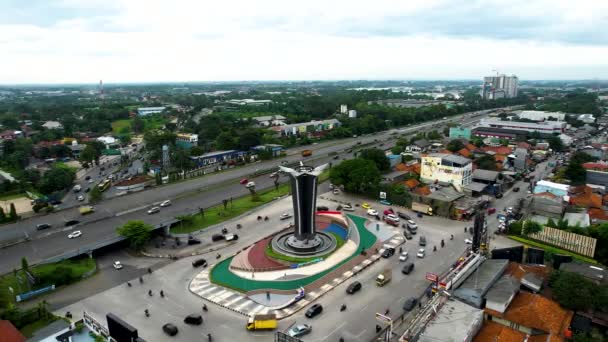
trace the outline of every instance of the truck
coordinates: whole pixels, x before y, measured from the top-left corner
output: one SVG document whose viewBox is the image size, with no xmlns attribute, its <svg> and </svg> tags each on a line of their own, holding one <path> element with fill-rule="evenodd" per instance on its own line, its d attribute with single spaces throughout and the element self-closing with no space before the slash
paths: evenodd
<svg viewBox="0 0 608 342">
<path fill-rule="evenodd" d="M 376 282 L 377 286 L 381 287 L 391 281 L 392 277 L 392 270 L 389 268 L 385 268 L 376 278 Z"/>
<path fill-rule="evenodd" d="M 85 215 L 93 213 L 95 211 L 93 206 L 81 206 L 79 209 L 79 211 L 81 215 Z"/>
<path fill-rule="evenodd" d="M 82 188 L 80 184 L 78 184 L 74 186 L 73 189 L 74 192 L 78 192 L 81 191 Z"/>
<path fill-rule="evenodd" d="M 308 150 L 303 150 L 301 153 L 301 154 L 303 157 L 307 157 L 312 155 L 312 150 L 306 149 Z"/>
<path fill-rule="evenodd" d="M 246 326 L 247 330 L 272 330 L 277 328 L 278 323 L 275 314 L 256 314 L 249 318 Z"/>
<path fill-rule="evenodd" d="M 433 216 L 433 211 L 432 207 L 426 204 L 421 203 L 417 202 L 412 202 L 412 210 L 416 212 L 431 216 Z"/>
</svg>

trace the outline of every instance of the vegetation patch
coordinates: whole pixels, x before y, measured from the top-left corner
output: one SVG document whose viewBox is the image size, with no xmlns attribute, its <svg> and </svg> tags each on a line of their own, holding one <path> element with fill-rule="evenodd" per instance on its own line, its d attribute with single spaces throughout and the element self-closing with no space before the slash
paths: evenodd
<svg viewBox="0 0 608 342">
<path fill-rule="evenodd" d="M 112 129 L 112 133 L 115 135 L 119 135 L 126 134 L 131 132 L 131 119 L 121 119 L 123 120 L 118 120 L 114 121 L 111 123 Z"/>
<path fill-rule="evenodd" d="M 273 250 L 271 243 L 268 244 L 265 251 L 265 255 L 273 259 L 285 261 L 297 264 L 309 262 L 319 258 L 326 258 L 332 254 L 337 250 L 344 245 L 345 241 L 338 235 L 334 233 L 328 233 L 336 239 L 337 246 L 335 250 L 332 251 L 320 256 L 308 257 L 293 257 L 279 253 Z"/>
</svg>

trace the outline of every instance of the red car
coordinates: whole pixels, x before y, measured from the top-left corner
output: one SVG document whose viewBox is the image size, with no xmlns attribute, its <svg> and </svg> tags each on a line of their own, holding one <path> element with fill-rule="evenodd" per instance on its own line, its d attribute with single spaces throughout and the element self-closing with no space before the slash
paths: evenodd
<svg viewBox="0 0 608 342">
<path fill-rule="evenodd" d="M 394 214 L 394 212 L 392 208 L 390 208 L 383 211 L 384 215 Z"/>
<path fill-rule="evenodd" d="M 496 208 L 488 208 L 487 212 L 488 214 L 489 215 L 494 214 L 496 212 Z"/>
<path fill-rule="evenodd" d="M 240 184 L 243 185 L 247 184 L 249 182 L 248 179 L 244 178 L 245 179 L 240 180 Z"/>
</svg>

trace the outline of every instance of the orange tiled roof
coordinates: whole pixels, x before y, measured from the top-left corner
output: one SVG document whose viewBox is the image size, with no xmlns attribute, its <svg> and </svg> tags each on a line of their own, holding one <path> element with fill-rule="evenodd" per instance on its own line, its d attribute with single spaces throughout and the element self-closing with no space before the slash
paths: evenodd
<svg viewBox="0 0 608 342">
<path fill-rule="evenodd" d="M 524 341 L 526 334 L 498 323 L 491 321 L 485 321 L 482 327 L 473 340 L 473 342 L 519 342 Z"/>
<path fill-rule="evenodd" d="M 469 150 L 470 151 L 472 151 L 476 149 L 477 147 L 474 145 L 470 143 L 469 143 L 465 145 L 465 148 Z"/>
<path fill-rule="evenodd" d="M 437 153 L 448 154 L 452 154 L 454 153 L 449 150 L 445 149 L 442 150 L 441 150 Z"/>
<path fill-rule="evenodd" d="M 558 196 L 552 193 L 548 192 L 543 192 L 539 193 L 533 194 L 533 196 L 538 197 L 545 197 L 553 199 L 557 198 Z"/>
<path fill-rule="evenodd" d="M 459 154 L 464 157 L 470 158 L 471 154 L 471 153 L 468 149 L 464 148 L 456 152 Z"/>
<path fill-rule="evenodd" d="M 21 342 L 26 341 L 25 336 L 20 332 L 15 327 L 10 321 L 6 320 L 0 320 L 0 335 L 1 339 L 0 341 L 5 342 Z"/>
<path fill-rule="evenodd" d="M 416 174 L 420 174 L 421 172 L 421 164 L 419 163 L 415 163 L 417 164 L 411 165 L 413 166 L 413 170 Z"/>
<path fill-rule="evenodd" d="M 412 177 L 411 179 L 409 179 L 402 183 L 406 186 L 406 187 L 410 189 L 410 190 L 415 188 L 421 183 Z"/>
<path fill-rule="evenodd" d="M 602 196 L 598 194 L 592 193 L 591 188 L 585 186 L 585 191 L 581 194 L 574 196 L 570 196 L 570 202 L 575 205 L 590 208 L 601 208 L 602 202 Z"/>
<path fill-rule="evenodd" d="M 429 187 L 428 186 L 425 186 L 421 187 L 415 188 L 413 192 L 419 195 L 423 196 L 427 196 L 431 194 L 431 191 Z"/>
<path fill-rule="evenodd" d="M 492 151 L 496 153 L 497 154 L 507 155 L 512 153 L 512 149 L 508 147 L 504 146 L 494 147 L 488 146 L 484 146 L 486 147 L 482 147 L 482 150 L 488 152 L 488 151 Z"/>
<path fill-rule="evenodd" d="M 588 211 L 588 212 L 590 219 L 593 219 L 603 221 L 608 221 L 608 213 L 602 209 L 598 208 L 590 208 Z"/>
<path fill-rule="evenodd" d="M 408 171 L 409 166 L 403 163 L 397 163 L 399 164 L 395 165 L 395 170 L 398 171 Z"/>
<path fill-rule="evenodd" d="M 559 304 L 542 296 L 525 292 L 519 292 L 503 314 L 486 308 L 485 312 L 493 316 L 496 316 L 525 327 L 538 329 L 560 337 L 569 326 L 573 315 L 572 311 L 563 309 Z"/>
<path fill-rule="evenodd" d="M 522 264 L 515 262 L 509 262 L 506 271 L 505 269 L 505 274 L 511 275 L 517 279 L 521 281 L 524 276 L 529 273 L 533 273 L 541 278 L 546 280 L 550 272 L 547 267 L 545 267 L 538 265 L 528 265 Z"/>
<path fill-rule="evenodd" d="M 605 206 L 608 202 L 608 195 L 604 195 L 602 201 Z"/>
<path fill-rule="evenodd" d="M 504 162 L 506 160 L 506 156 L 505 155 L 501 155 L 497 154 L 496 156 L 495 154 L 495 160 L 500 162 Z"/>
</svg>

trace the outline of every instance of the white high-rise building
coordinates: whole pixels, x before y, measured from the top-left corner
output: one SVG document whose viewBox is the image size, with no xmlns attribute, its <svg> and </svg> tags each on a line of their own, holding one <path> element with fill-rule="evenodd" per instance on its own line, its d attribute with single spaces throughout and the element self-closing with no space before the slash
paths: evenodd
<svg viewBox="0 0 608 342">
<path fill-rule="evenodd" d="M 516 75 L 509 76 L 503 75 L 490 76 L 484 77 L 483 92 L 483 99 L 512 98 L 516 97 L 518 92 L 518 79 Z"/>
<path fill-rule="evenodd" d="M 341 105 L 340 106 L 340 113 L 343 114 L 347 114 L 348 110 L 348 109 L 347 105 L 343 104 Z"/>
<path fill-rule="evenodd" d="M 357 116 L 357 111 L 355 110 L 349 110 L 348 113 L 348 117 L 351 118 L 356 118 Z"/>
</svg>

